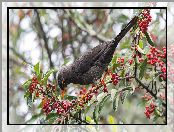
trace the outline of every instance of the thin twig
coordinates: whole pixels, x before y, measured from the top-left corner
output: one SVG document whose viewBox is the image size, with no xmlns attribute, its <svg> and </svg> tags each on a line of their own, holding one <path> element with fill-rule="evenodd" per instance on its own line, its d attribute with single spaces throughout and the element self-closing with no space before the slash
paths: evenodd
<svg viewBox="0 0 174 132">
<path fill-rule="evenodd" d="M 10 47 L 9 49 L 19 58 L 24 62 L 32 66 L 33 66 L 31 62 L 27 61 L 21 54 L 17 52 L 14 48 Z"/>
<path fill-rule="evenodd" d="M 49 60 L 50 68 L 54 68 L 54 65 L 51 59 L 51 53 L 52 55 L 51 51 L 48 46 L 48 39 L 44 30 L 43 31 L 43 27 L 40 19 L 39 11 L 38 13 L 37 9 L 34 9 L 34 10 L 36 13 L 39 27 L 41 32 L 38 32 L 41 34 L 42 38 L 44 41 L 44 45 L 47 52 L 48 58 Z M 55 81 L 56 79 L 56 74 L 54 73 L 53 72 L 54 76 Z"/>
</svg>

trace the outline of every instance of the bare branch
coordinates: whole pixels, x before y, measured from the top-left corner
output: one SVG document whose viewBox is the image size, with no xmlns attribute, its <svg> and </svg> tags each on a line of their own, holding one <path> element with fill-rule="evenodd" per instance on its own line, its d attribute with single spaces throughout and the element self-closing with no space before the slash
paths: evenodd
<svg viewBox="0 0 174 132">
<path fill-rule="evenodd" d="M 33 66 L 31 62 L 27 61 L 21 54 L 17 52 L 14 48 L 10 47 L 9 49 L 13 52 L 13 54 L 17 56 L 19 58 L 24 62 L 32 66 Z"/>
<path fill-rule="evenodd" d="M 44 30 L 43 31 L 43 27 L 40 19 L 39 11 L 38 13 L 37 9 L 33 10 L 36 12 L 38 23 L 39 27 L 41 32 L 38 32 L 41 34 L 42 38 L 44 41 L 44 45 L 47 52 L 47 53 L 49 60 L 50 68 L 54 68 L 54 65 L 51 59 L 51 55 L 52 53 L 48 46 L 48 39 Z M 56 75 L 54 72 L 54 79 L 56 79 Z"/>
</svg>

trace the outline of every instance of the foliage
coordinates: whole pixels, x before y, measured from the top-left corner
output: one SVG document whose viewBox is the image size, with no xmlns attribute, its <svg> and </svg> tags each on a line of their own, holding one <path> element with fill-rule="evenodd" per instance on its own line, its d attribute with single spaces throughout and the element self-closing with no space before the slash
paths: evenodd
<svg viewBox="0 0 174 132">
<path fill-rule="evenodd" d="M 161 50 L 157 49 L 154 45 L 153 41 L 149 35 L 147 28 L 151 20 L 150 11 L 146 9 L 140 14 L 138 23 L 134 27 L 131 32 L 132 36 L 132 44 L 130 49 L 126 49 L 128 54 L 121 55 L 120 53 L 115 53 L 106 73 L 95 85 L 89 86 L 84 86 L 77 94 L 77 96 L 69 95 L 62 96 L 57 90 L 58 88 L 54 84 L 48 83 L 48 79 L 50 75 L 54 73 L 54 70 L 50 70 L 44 74 L 41 72 L 40 63 L 37 63 L 34 67 L 35 75 L 30 79 L 26 81 L 23 85 L 26 91 L 24 96 L 27 100 L 27 103 L 30 107 L 37 99 L 41 99 L 40 105 L 38 107 L 45 116 L 43 119 L 43 123 L 54 124 L 97 124 L 102 122 L 101 118 L 102 114 L 102 111 L 107 104 L 112 104 L 114 113 L 118 110 L 120 103 L 124 104 L 124 102 L 129 96 L 133 96 L 134 93 L 139 90 L 139 92 L 146 91 L 145 95 L 142 98 L 142 102 L 145 107 L 145 118 L 151 119 L 155 122 L 157 120 L 164 120 L 164 123 L 166 118 L 165 114 L 166 110 L 165 96 L 166 80 L 166 46 Z M 89 27 L 89 25 L 82 25 L 83 21 L 80 16 L 76 15 L 76 21 L 80 27 Z M 109 115 L 108 122 L 110 124 L 115 124 L 120 122 L 116 122 L 112 115 Z M 92 109 L 92 115 L 89 114 Z M 68 12 L 70 16 L 72 12 Z M 113 88 L 108 86 L 113 85 Z"/>
</svg>

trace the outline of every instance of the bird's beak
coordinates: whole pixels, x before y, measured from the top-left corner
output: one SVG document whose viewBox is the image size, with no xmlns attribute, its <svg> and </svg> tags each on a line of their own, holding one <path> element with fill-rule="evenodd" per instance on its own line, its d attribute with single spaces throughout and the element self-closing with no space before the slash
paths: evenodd
<svg viewBox="0 0 174 132">
<path fill-rule="evenodd" d="M 62 90 L 61 91 L 61 98 L 63 99 L 67 91 L 66 87 Z"/>
</svg>

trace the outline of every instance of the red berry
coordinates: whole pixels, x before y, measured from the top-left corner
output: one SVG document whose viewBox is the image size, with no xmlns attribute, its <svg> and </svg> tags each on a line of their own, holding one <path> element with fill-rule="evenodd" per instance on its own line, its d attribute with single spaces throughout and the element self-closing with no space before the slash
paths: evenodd
<svg viewBox="0 0 174 132">
<path fill-rule="evenodd" d="M 39 92 L 37 90 L 36 94 L 36 97 L 39 97 Z"/>
<path fill-rule="evenodd" d="M 32 82 L 37 82 L 37 78 L 35 76 L 32 78 Z"/>
<path fill-rule="evenodd" d="M 164 67 L 160 70 L 164 73 L 166 73 L 166 68 Z"/>
<path fill-rule="evenodd" d="M 130 66 L 133 62 L 133 60 L 129 60 L 129 61 Z"/>
<path fill-rule="evenodd" d="M 108 90 L 107 87 L 104 87 L 103 90 L 104 94 L 106 91 L 108 94 Z"/>
</svg>

